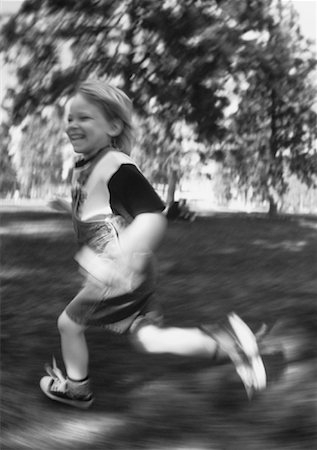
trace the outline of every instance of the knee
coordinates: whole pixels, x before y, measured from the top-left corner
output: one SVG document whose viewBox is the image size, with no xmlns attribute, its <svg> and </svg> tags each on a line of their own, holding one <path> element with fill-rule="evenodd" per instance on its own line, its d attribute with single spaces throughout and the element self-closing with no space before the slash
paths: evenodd
<svg viewBox="0 0 317 450">
<path fill-rule="evenodd" d="M 57 325 L 58 329 L 61 334 L 71 333 L 74 334 L 83 332 L 85 328 L 82 326 L 76 323 L 69 317 L 65 311 L 63 311 L 61 315 L 59 317 L 57 321 Z"/>
</svg>

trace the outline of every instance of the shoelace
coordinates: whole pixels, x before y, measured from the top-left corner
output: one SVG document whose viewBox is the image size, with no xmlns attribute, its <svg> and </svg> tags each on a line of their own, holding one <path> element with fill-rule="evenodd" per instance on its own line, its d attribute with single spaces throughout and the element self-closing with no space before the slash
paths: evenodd
<svg viewBox="0 0 317 450">
<path fill-rule="evenodd" d="M 54 355 L 52 359 L 53 362 L 52 367 L 48 364 L 45 365 L 45 369 L 48 374 L 52 377 L 54 381 L 51 387 L 51 390 L 53 390 L 61 392 L 65 392 L 67 387 L 67 380 L 63 375 L 61 371 L 57 366 L 56 361 Z"/>
</svg>

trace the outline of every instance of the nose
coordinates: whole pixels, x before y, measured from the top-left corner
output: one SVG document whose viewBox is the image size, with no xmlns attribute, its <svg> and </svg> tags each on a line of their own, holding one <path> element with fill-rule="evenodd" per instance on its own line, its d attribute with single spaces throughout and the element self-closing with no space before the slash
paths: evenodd
<svg viewBox="0 0 317 450">
<path fill-rule="evenodd" d="M 79 128 L 78 124 L 75 120 L 71 120 L 73 121 L 67 123 L 66 126 L 66 131 L 67 133 L 78 130 Z"/>
</svg>

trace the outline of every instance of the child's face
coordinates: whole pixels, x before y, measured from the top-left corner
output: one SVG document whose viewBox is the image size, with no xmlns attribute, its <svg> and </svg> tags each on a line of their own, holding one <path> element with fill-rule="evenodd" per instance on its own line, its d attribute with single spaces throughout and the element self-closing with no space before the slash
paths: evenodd
<svg viewBox="0 0 317 450">
<path fill-rule="evenodd" d="M 79 153 L 87 157 L 93 156 L 99 150 L 109 144 L 113 135 L 113 127 L 111 121 L 107 120 L 105 116 L 97 105 L 88 101 L 85 97 L 80 94 L 76 94 L 71 100 L 66 131 L 76 153 Z"/>
</svg>

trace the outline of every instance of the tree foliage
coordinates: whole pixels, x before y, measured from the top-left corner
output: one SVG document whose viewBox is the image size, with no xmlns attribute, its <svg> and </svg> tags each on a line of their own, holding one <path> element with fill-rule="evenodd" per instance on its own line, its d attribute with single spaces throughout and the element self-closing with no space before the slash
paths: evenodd
<svg viewBox="0 0 317 450">
<path fill-rule="evenodd" d="M 263 32 L 250 44 L 247 56 L 240 59 L 235 75 L 238 80 L 236 90 L 240 98 L 238 109 L 232 118 L 231 131 L 227 136 L 226 164 L 230 166 L 234 174 L 238 176 L 240 186 L 251 187 L 254 194 L 269 202 L 272 212 L 276 209 L 278 200 L 287 192 L 289 175 L 294 173 L 307 184 L 312 184 L 316 172 L 317 156 L 316 141 L 317 137 L 316 118 L 316 86 L 312 77 L 317 64 L 307 43 L 302 37 L 292 9 L 282 8 L 279 3 L 275 15 L 275 21 L 271 21 Z"/>
<path fill-rule="evenodd" d="M 64 147 L 66 137 L 64 133 L 63 120 L 60 109 L 56 107 L 47 108 L 41 113 L 32 114 L 28 116 L 15 139 L 13 145 L 15 146 L 14 151 L 13 162 L 16 169 L 20 192 L 23 197 L 37 196 L 39 193 L 50 192 L 52 186 L 62 183 L 63 165 L 63 156 L 62 152 Z"/>
<path fill-rule="evenodd" d="M 180 2 L 169 0 L 158 2 L 143 0 L 60 1 L 50 0 L 26 0 L 17 15 L 10 20 L 3 29 L 2 46 L 6 53 L 6 60 L 16 71 L 17 83 L 8 93 L 12 123 L 18 126 L 29 114 L 35 114 L 45 106 L 62 100 L 66 96 L 72 93 L 79 81 L 90 76 L 102 77 L 112 76 L 133 99 L 137 111 L 140 116 L 154 115 L 157 124 L 163 125 L 165 149 L 163 153 L 167 172 L 175 174 L 174 168 L 179 159 L 175 155 L 176 140 L 172 133 L 174 120 L 183 120 L 191 125 L 198 139 L 208 141 L 222 137 L 225 131 L 223 124 L 223 109 L 229 102 L 223 89 L 223 84 L 235 54 L 242 42 L 239 37 L 245 30 L 247 18 L 243 18 L 243 26 L 238 26 L 239 18 L 231 19 L 229 8 L 220 6 L 226 2 L 184 0 Z M 156 157 L 161 152 L 155 151 Z"/>
<path fill-rule="evenodd" d="M 29 114 L 37 114 L 44 106 L 56 103 L 63 106 L 66 97 L 74 91 L 78 82 L 88 77 L 111 78 L 132 97 L 138 116 L 143 119 L 142 127 L 148 133 L 140 141 L 144 152 L 152 163 L 152 176 L 178 177 L 181 171 L 174 170 L 183 158 L 182 143 L 175 134 L 175 122 L 186 123 L 197 141 L 218 149 L 221 142 L 233 151 L 210 152 L 212 156 L 224 154 L 226 163 L 239 178 L 241 185 L 252 185 L 255 191 L 268 198 L 272 190 L 279 196 L 285 191 L 284 169 L 286 161 L 289 170 L 301 174 L 307 182 L 313 169 L 312 148 L 315 136 L 312 130 L 315 118 L 312 108 L 313 96 L 309 78 L 315 64 L 310 53 L 304 49 L 305 43 L 299 33 L 294 15 L 283 16 L 283 10 L 288 11 L 279 0 L 182 0 L 165 0 L 161 2 L 150 0 L 42 0 L 26 0 L 18 14 L 8 21 L 3 28 L 1 41 L 7 64 L 14 68 L 18 83 L 7 93 L 12 124 L 19 125 Z M 225 111 L 230 104 L 230 94 L 226 87 L 231 79 L 236 80 L 236 94 L 240 99 L 238 111 L 229 121 Z M 257 37 L 250 40 L 250 33 Z M 249 171 L 250 163 L 255 170 Z"/>
<path fill-rule="evenodd" d="M 3 48 L 6 52 L 8 62 L 14 62 L 19 58 L 19 66 L 17 70 L 18 84 L 13 93 L 12 116 L 14 123 L 18 123 L 29 113 L 44 105 L 52 103 L 74 90 L 78 81 L 92 75 L 103 77 L 108 75 L 119 78 L 123 88 L 132 96 L 138 111 L 148 113 L 149 98 L 156 100 L 158 114 L 165 120 L 184 119 L 196 127 L 200 138 L 211 138 L 222 135 L 221 121 L 223 117 L 223 108 L 229 103 L 222 89 L 222 83 L 237 53 L 245 44 L 240 37 L 246 30 L 262 26 L 257 16 L 262 14 L 249 8 L 253 2 L 243 0 L 237 13 L 233 7 L 229 8 L 227 2 L 185 0 L 181 2 L 173 0 L 158 2 L 147 0 L 115 0 L 85 1 L 26 0 L 19 13 L 6 24 L 3 31 Z M 63 62 L 61 52 L 66 43 L 70 46 L 72 54 L 70 64 Z"/>
</svg>

